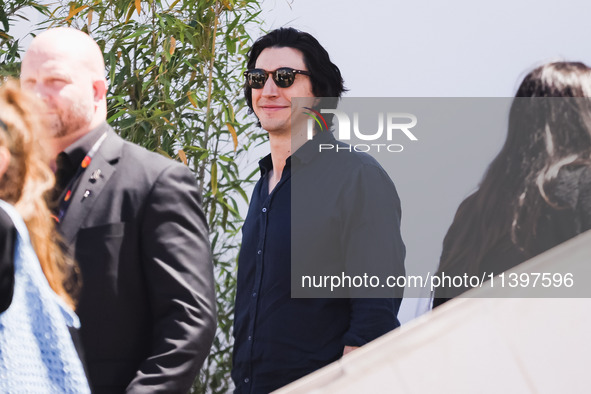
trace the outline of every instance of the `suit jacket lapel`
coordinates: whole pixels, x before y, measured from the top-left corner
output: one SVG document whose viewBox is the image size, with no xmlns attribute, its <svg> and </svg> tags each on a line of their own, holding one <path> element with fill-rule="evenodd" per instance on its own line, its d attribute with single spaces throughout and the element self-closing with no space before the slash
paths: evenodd
<svg viewBox="0 0 591 394">
<path fill-rule="evenodd" d="M 123 141 L 109 128 L 108 135 L 89 165 L 81 176 L 75 189 L 72 195 L 72 201 L 59 226 L 64 240 L 67 244 L 71 244 L 74 240 L 77 233 L 84 221 L 91 211 L 94 204 L 116 170 L 116 165 L 121 154 L 121 150 L 123 146 Z"/>
</svg>

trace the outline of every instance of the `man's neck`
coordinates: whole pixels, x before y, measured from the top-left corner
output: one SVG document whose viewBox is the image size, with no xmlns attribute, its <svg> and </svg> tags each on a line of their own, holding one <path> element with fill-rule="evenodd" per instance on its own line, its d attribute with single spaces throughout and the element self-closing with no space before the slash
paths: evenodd
<svg viewBox="0 0 591 394">
<path fill-rule="evenodd" d="M 51 157 L 50 166 L 55 173 L 56 168 L 56 164 L 55 162 L 58 155 L 75 142 L 90 132 L 92 128 L 85 129 L 81 129 L 73 133 L 67 134 L 67 135 L 51 139 Z"/>
<path fill-rule="evenodd" d="M 104 122 L 103 118 L 95 116 L 92 121 L 88 124 L 79 129 L 64 136 L 59 137 L 51 139 L 52 154 L 52 158 L 55 159 L 58 154 L 62 152 L 76 141 L 84 136 L 96 128 Z"/>
<path fill-rule="evenodd" d="M 81 138 L 88 133 L 90 129 L 86 130 L 81 130 L 71 134 L 53 139 L 52 141 L 54 153 L 54 156 L 56 156 L 63 151 L 69 146 L 73 144 L 76 141 Z"/>
<path fill-rule="evenodd" d="M 287 158 L 291 155 L 292 146 L 291 145 L 291 138 L 289 134 L 279 134 L 281 135 L 270 134 L 269 136 L 270 150 L 273 167 L 269 179 L 269 194 L 279 182 L 281 178 L 283 170 L 285 166 Z"/>
</svg>

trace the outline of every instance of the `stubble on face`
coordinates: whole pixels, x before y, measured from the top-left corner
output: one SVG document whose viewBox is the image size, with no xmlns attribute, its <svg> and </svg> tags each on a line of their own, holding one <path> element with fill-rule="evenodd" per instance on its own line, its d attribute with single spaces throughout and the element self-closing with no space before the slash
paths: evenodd
<svg viewBox="0 0 591 394">
<path fill-rule="evenodd" d="M 47 126 L 50 130 L 53 138 L 59 138 L 76 133 L 79 130 L 88 125 L 91 121 L 93 108 L 92 103 L 84 102 L 77 100 L 72 102 L 72 105 L 68 108 L 57 107 L 53 109 L 55 111 L 54 116 L 48 119 Z"/>
<path fill-rule="evenodd" d="M 52 138 L 59 138 L 83 133 L 88 130 L 93 120 L 95 112 L 95 102 L 93 82 L 104 70 L 104 64 L 102 60 L 102 54 L 94 41 L 83 33 L 67 28 L 49 29 L 35 38 L 25 54 L 21 67 L 21 84 L 26 90 L 30 90 L 43 100 L 47 109 L 41 115 Z"/>
</svg>

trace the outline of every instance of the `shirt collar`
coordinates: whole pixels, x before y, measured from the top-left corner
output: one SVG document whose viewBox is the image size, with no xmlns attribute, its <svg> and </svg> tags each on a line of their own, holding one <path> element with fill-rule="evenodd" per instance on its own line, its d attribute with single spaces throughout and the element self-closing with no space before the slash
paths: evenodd
<svg viewBox="0 0 591 394">
<path fill-rule="evenodd" d="M 259 161 L 259 167 L 261 175 L 261 176 L 265 176 L 266 174 L 272 170 L 273 167 L 272 160 L 270 152 L 269 154 Z"/>
<path fill-rule="evenodd" d="M 286 167 L 290 166 L 292 157 L 299 162 L 305 164 L 313 160 L 319 152 L 318 148 L 320 144 L 335 144 L 336 140 L 332 132 L 333 131 L 320 131 L 312 138 L 314 139 L 308 141 L 294 153 L 286 159 Z M 273 166 L 271 155 L 269 154 L 259 161 L 259 167 L 261 176 L 264 176 L 272 170 Z"/>
<path fill-rule="evenodd" d="M 314 159 L 319 153 L 319 144 L 336 144 L 336 140 L 332 132 L 333 131 L 328 131 L 324 130 L 326 131 L 321 131 L 314 135 L 313 139 L 308 141 L 301 147 L 295 152 L 292 155 L 297 161 L 304 164 L 308 163 Z"/>
<path fill-rule="evenodd" d="M 67 156 L 70 162 L 75 166 L 79 165 L 95 143 L 101 136 L 101 135 L 108 130 L 108 126 L 106 122 L 104 122 L 77 140 L 65 149 L 64 149 L 63 153 Z"/>
<path fill-rule="evenodd" d="M 273 169 L 273 166 L 271 154 L 269 154 L 259 161 L 259 166 L 260 172 L 263 177 Z M 290 168 L 291 162 L 291 156 L 286 159 L 285 169 L 286 168 Z"/>
</svg>

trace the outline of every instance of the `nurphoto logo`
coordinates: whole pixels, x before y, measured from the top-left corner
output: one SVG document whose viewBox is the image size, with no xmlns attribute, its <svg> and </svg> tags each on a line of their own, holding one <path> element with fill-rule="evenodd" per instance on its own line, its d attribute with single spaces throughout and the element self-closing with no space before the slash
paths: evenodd
<svg viewBox="0 0 591 394">
<path fill-rule="evenodd" d="M 418 141 L 418 138 L 409 130 L 417 125 L 417 118 L 414 114 L 407 113 L 387 112 L 389 113 L 380 112 L 377 114 L 378 122 L 377 131 L 360 130 L 360 117 L 358 112 L 353 112 L 353 122 L 351 122 L 349 115 L 342 111 L 334 109 L 320 109 L 320 113 L 308 107 L 304 108 L 310 112 L 305 113 L 310 117 L 307 124 L 307 137 L 309 141 L 313 138 L 315 125 L 317 125 L 320 132 L 328 130 L 328 126 L 326 121 L 322 114 L 333 114 L 336 121 L 338 133 L 335 132 L 335 139 L 346 142 L 353 139 L 364 141 L 370 141 L 374 143 L 366 143 L 354 144 L 347 146 L 341 146 L 334 144 L 319 144 L 319 152 L 331 150 L 364 152 L 375 151 L 377 152 L 384 151 L 395 153 L 402 152 L 404 148 L 400 143 L 392 143 L 394 139 L 400 136 L 404 136 L 411 141 Z"/>
</svg>

